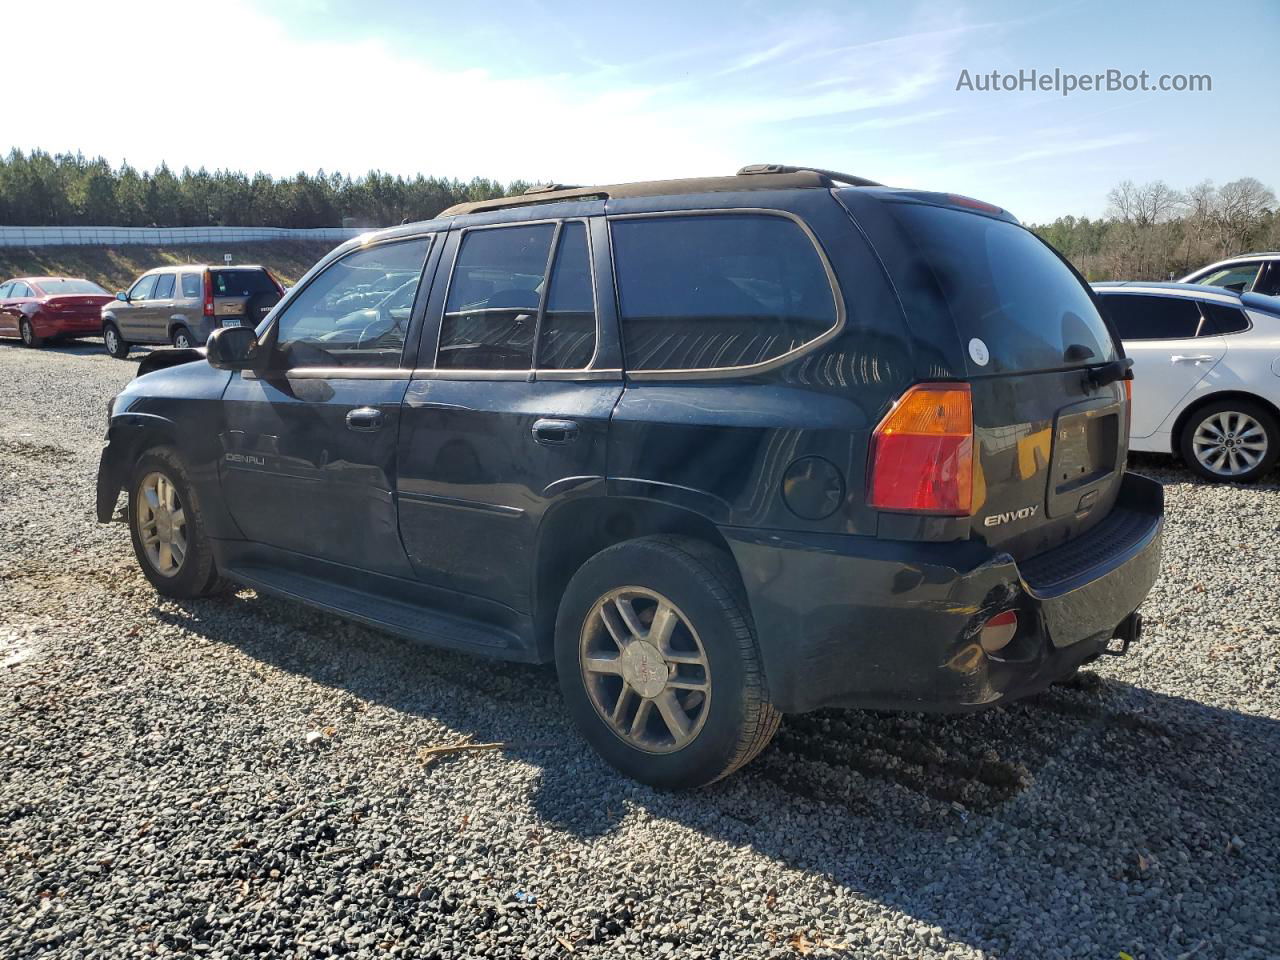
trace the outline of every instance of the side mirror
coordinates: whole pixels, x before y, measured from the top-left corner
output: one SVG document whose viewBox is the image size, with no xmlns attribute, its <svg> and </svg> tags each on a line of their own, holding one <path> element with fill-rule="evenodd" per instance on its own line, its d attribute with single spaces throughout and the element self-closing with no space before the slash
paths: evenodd
<svg viewBox="0 0 1280 960">
<path fill-rule="evenodd" d="M 124 291 L 118 291 L 115 296 L 115 300 L 123 302 L 128 302 L 129 298 L 127 293 Z"/>
<path fill-rule="evenodd" d="M 247 327 L 222 327 L 214 330 L 208 337 L 206 343 L 206 357 L 210 365 L 216 369 L 225 370 L 243 370 L 256 368 L 259 354 L 259 344 L 254 329 Z"/>
</svg>

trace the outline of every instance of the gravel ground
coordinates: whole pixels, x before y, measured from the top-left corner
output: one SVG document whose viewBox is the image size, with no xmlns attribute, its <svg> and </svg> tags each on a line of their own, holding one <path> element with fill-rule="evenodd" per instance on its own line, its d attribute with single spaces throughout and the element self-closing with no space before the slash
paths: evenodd
<svg viewBox="0 0 1280 960">
<path fill-rule="evenodd" d="M 614 776 L 569 727 L 549 669 L 493 664 L 423 648 L 253 593 L 186 604 L 159 599 L 134 566 L 125 526 L 93 522 L 93 483 L 107 400 L 134 372 L 90 345 L 31 351 L 0 346 L 0 821 L 0 956 L 718 957 L 871 956 L 934 958 L 1259 958 L 1280 956 L 1280 490 L 1274 482 L 1249 488 L 1201 485 L 1167 458 L 1143 458 L 1134 465 L 1169 484 L 1165 574 L 1144 608 L 1148 636 L 1132 653 L 1026 704 L 955 718 L 834 711 L 787 719 L 773 746 L 746 771 L 705 791 L 667 795 Z M 463 741 L 511 743 L 504 750 L 429 758 L 426 747 Z"/>
</svg>

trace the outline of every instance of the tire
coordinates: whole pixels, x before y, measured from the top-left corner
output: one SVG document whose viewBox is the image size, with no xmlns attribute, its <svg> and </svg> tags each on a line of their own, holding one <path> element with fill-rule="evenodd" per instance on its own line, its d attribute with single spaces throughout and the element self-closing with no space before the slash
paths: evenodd
<svg viewBox="0 0 1280 960">
<path fill-rule="evenodd" d="M 39 348 L 44 342 L 44 338 L 40 337 L 36 335 L 29 319 L 23 318 L 20 322 L 20 333 L 21 339 L 24 345 L 30 348 Z"/>
<path fill-rule="evenodd" d="M 654 786 L 670 788 L 700 787 L 725 777 L 753 759 L 770 742 L 782 718 L 770 702 L 750 614 L 732 560 L 721 551 L 700 541 L 663 535 L 627 541 L 605 549 L 586 562 L 573 576 L 561 600 L 556 624 L 555 653 L 561 689 L 569 711 L 585 738 L 609 763 L 628 776 Z M 677 619 L 666 644 L 636 643 L 650 634 L 664 604 Z M 633 624 L 646 630 L 627 632 L 621 604 L 627 604 Z M 667 719 L 673 703 L 684 719 L 673 726 Z M 621 712 L 616 728 L 605 712 Z M 615 627 L 609 628 L 600 616 L 606 609 Z M 620 624 L 625 643 L 611 639 Z M 588 669 L 587 663 L 608 667 L 606 671 Z M 684 724 L 684 738 L 673 731 Z M 681 689 L 667 686 L 681 680 Z"/>
<path fill-rule="evenodd" d="M 187 599 L 210 595 L 221 591 L 224 585 L 218 574 L 199 502 L 185 467 L 173 448 L 161 447 L 150 450 L 139 459 L 131 472 L 128 493 L 128 518 L 134 552 L 143 573 L 159 593 L 168 597 Z M 148 535 L 164 537 L 170 530 L 180 534 L 184 546 L 179 559 L 174 536 L 169 538 L 169 560 L 176 561 L 171 569 L 165 569 L 163 543 L 156 557 L 144 540 Z M 155 510 L 156 500 L 165 505 L 167 488 L 162 484 L 168 484 L 174 494 L 168 505 L 177 504 L 175 509 Z M 179 509 L 181 513 L 181 526 L 163 520 L 166 513 L 170 520 Z"/>
<path fill-rule="evenodd" d="M 1280 456 L 1280 425 L 1272 412 L 1257 402 L 1243 399 L 1212 402 L 1194 412 L 1183 425 L 1179 439 L 1180 453 L 1191 471 L 1210 481 L 1248 483 L 1256 481 L 1272 469 Z"/>
<path fill-rule="evenodd" d="M 104 346 L 109 355 L 117 359 L 123 359 L 128 356 L 131 345 L 125 341 L 114 323 L 109 322 L 104 325 L 103 334 Z"/>
<path fill-rule="evenodd" d="M 192 335 L 188 328 L 184 325 L 178 325 L 172 332 L 171 342 L 175 348 L 186 349 L 193 347 L 195 343 Z"/>
</svg>

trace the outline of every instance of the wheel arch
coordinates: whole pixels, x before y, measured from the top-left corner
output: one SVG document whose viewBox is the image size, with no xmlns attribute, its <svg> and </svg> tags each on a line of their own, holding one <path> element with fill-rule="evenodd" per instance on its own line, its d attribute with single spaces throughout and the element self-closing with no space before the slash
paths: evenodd
<svg viewBox="0 0 1280 960">
<path fill-rule="evenodd" d="M 729 545 L 714 522 L 696 511 L 642 498 L 607 496 L 569 498 L 549 511 L 540 524 L 535 552 L 533 595 L 533 623 L 539 659 L 550 660 L 553 655 L 555 622 L 563 593 L 573 575 L 591 557 L 614 544 L 642 537 L 665 534 L 683 536 L 706 543 L 725 553 L 738 576 L 737 564 Z"/>
<path fill-rule="evenodd" d="M 1269 412 L 1280 423 L 1280 410 L 1275 403 L 1258 394 L 1240 390 L 1225 390 L 1206 394 L 1186 406 L 1178 415 L 1170 432 L 1170 452 L 1176 456 L 1180 454 L 1182 433 L 1188 422 L 1193 415 L 1210 404 L 1226 401 L 1244 401 L 1256 404 Z"/>
</svg>

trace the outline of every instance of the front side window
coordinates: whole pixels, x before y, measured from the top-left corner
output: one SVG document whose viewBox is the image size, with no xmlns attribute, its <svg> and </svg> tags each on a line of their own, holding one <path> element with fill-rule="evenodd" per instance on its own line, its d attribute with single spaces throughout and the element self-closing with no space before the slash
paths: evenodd
<svg viewBox="0 0 1280 960">
<path fill-rule="evenodd" d="M 1122 341 L 1135 340 L 1184 339 L 1195 338 L 1201 323 L 1201 314 L 1195 302 L 1184 299 L 1128 294 L 1108 294 L 1100 298 Z"/>
<path fill-rule="evenodd" d="M 192 273 L 185 273 L 181 275 L 181 295 L 183 299 L 197 299 L 201 297 L 202 293 L 201 275 Z"/>
<path fill-rule="evenodd" d="M 551 222 L 467 231 L 463 236 L 450 283 L 436 359 L 436 368 L 480 370 L 531 370 L 535 329 L 555 227 Z"/>
<path fill-rule="evenodd" d="M 422 237 L 407 241 L 388 243 L 354 251 L 329 266 L 303 289 L 279 316 L 276 343 L 276 365 L 288 369 L 303 367 L 399 367 L 414 304 L 432 238 Z M 362 296 L 389 271 L 408 277 L 395 290 L 372 297 Z"/>
<path fill-rule="evenodd" d="M 620 219 L 611 223 L 625 359 L 630 370 L 671 370 L 733 368 L 761 363 L 784 355 L 830 331 L 839 321 L 832 287 L 820 257 L 804 229 L 788 218 L 751 213 Z"/>
<path fill-rule="evenodd" d="M 137 281 L 128 294 L 129 300 L 134 301 L 151 299 L 153 294 L 157 279 L 157 275 L 148 275 Z"/>
<path fill-rule="evenodd" d="M 1238 292 L 1248 292 L 1252 290 L 1260 268 L 1260 263 L 1250 263 L 1238 264 L 1212 271 L 1195 281 L 1200 284 L 1221 287 Z"/>
<path fill-rule="evenodd" d="M 155 288 L 154 295 L 154 299 L 170 299 L 174 296 L 175 282 L 175 275 L 171 274 L 159 275 Z"/>
<path fill-rule="evenodd" d="M 10 296 L 11 291 L 14 286 L 14 282 L 11 282 L 0 285 L 0 299 L 4 299 Z"/>
</svg>

